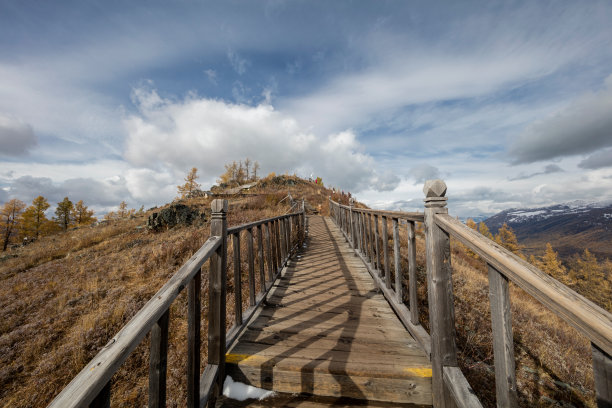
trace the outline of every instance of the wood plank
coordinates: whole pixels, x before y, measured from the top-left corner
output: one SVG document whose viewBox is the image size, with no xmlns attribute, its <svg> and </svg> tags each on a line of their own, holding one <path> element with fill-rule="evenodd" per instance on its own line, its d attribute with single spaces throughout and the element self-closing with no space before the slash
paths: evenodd
<svg viewBox="0 0 612 408">
<path fill-rule="evenodd" d="M 444 381 L 446 386 L 453 397 L 454 402 L 458 408 L 482 408 L 482 405 L 469 384 L 458 367 L 444 367 L 443 373 L 444 377 Z M 497 407 L 506 407 L 498 402 Z"/>
<path fill-rule="evenodd" d="M 263 372 L 259 368 L 246 366 L 240 367 L 229 363 L 230 375 L 237 381 L 249 383 L 261 388 L 270 389 L 288 393 L 309 393 L 323 396 L 348 397 L 378 401 L 391 401 L 399 403 L 409 403 L 431 405 L 430 379 L 417 377 L 409 378 L 383 378 L 368 376 L 353 376 L 344 374 L 342 368 L 332 373 L 328 372 L 327 368 L 322 369 L 306 367 L 299 371 L 290 371 L 274 366 L 267 367 Z"/>
<path fill-rule="evenodd" d="M 430 362 L 419 349 L 410 349 L 411 353 L 393 353 L 391 349 L 385 353 L 372 352 L 368 353 L 359 352 L 349 349 L 338 349 L 327 343 L 318 343 L 308 340 L 302 343 L 291 346 L 284 344 L 272 344 L 242 341 L 229 351 L 227 356 L 247 356 L 268 357 L 280 360 L 287 358 L 298 359 L 303 363 L 304 361 L 325 360 L 361 365 L 363 371 L 363 365 L 371 364 L 387 368 L 393 371 L 402 369 L 408 366 L 426 368 Z M 231 357 L 226 357 L 227 361 L 231 361 Z"/>
</svg>

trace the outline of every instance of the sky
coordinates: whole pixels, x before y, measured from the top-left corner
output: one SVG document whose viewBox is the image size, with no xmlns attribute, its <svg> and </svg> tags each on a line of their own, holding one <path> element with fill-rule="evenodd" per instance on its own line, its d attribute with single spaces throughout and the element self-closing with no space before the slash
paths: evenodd
<svg viewBox="0 0 612 408">
<path fill-rule="evenodd" d="M 0 0 L 0 204 L 13 197 L 28 203 L 41 194 L 53 205 L 67 196 L 74 201 L 82 200 L 99 214 L 115 209 L 123 199 L 132 207 L 163 205 L 177 196 L 177 187 L 192 167 L 197 167 L 203 189 L 209 189 L 232 160 L 259 161 L 261 176 L 271 172 L 321 177 L 326 185 L 350 192 L 370 207 L 411 211 L 423 209 L 423 184 L 426 179 L 442 178 L 448 186 L 449 213 L 462 217 L 483 217 L 508 208 L 535 207 L 577 200 L 612 201 L 612 1 L 332 1 L 114 1 L 59 1 Z"/>
</svg>

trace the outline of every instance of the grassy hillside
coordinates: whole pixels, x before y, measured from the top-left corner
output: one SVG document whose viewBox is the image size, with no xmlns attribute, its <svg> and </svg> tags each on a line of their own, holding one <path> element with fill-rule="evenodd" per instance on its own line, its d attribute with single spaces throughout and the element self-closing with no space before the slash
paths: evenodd
<svg viewBox="0 0 612 408">
<path fill-rule="evenodd" d="M 109 224 L 80 228 L 42 238 L 31 245 L 9 252 L 0 263 L 0 407 L 37 407 L 47 405 L 51 400 L 209 237 L 210 198 L 195 198 L 181 201 L 186 205 L 204 212 L 207 220 L 190 226 L 180 226 L 157 233 L 148 231 L 144 226 L 148 216 L 157 209 L 135 218 L 118 220 Z M 327 198 L 332 192 L 325 188 L 297 178 L 281 176 L 268 179 L 244 194 L 228 197 L 230 204 L 227 223 L 231 226 L 286 213 L 289 209 L 288 200 L 281 201 L 290 192 L 295 199 L 305 198 L 314 210 L 328 212 Z M 186 298 L 184 292 L 171 307 L 170 339 L 168 379 L 168 407 L 185 406 L 186 385 L 184 381 L 186 340 Z M 129 407 L 146 404 L 148 367 L 148 340 L 132 354 L 113 381 L 113 406 Z M 203 293 L 207 293 L 207 277 L 203 275 Z M 229 276 L 228 299 L 234 293 Z M 204 343 L 202 361 L 207 361 Z M 206 326 L 201 337 L 206 339 Z"/>
<path fill-rule="evenodd" d="M 143 217 L 119 220 L 110 224 L 72 230 L 45 238 L 12 252 L 0 262 L 0 407 L 44 407 L 100 349 L 208 238 L 210 198 L 194 198 L 182 202 L 207 214 L 206 220 L 190 226 L 180 226 L 156 233 L 143 229 L 148 212 Z M 519 289 L 511 285 L 511 297 L 518 384 L 522 406 L 563 406 L 595 407 L 589 342 Z M 487 272 L 484 263 L 470 255 L 460 244 L 452 242 L 453 281 L 455 296 L 457 339 L 461 367 L 485 406 L 495 407 L 492 341 L 489 312 Z M 228 221 L 230 226 L 285 213 L 289 210 L 288 200 L 283 200 L 289 192 L 296 199 L 305 198 L 313 210 L 328 214 L 327 195 L 346 201 L 347 197 L 341 197 L 318 185 L 293 177 L 268 177 L 256 186 L 227 197 L 230 202 Z M 184 292 L 172 305 L 171 314 L 168 365 L 168 407 L 185 406 L 186 296 Z M 146 405 L 148 377 L 148 340 L 135 351 L 114 378 L 112 406 L 129 407 Z M 421 320 L 428 327 L 424 238 L 422 230 L 417 231 L 417 255 Z M 229 244 L 228 325 L 232 323 L 232 248 Z M 203 293 L 207 292 L 207 273 L 203 277 Z M 403 270 L 407 270 L 406 254 L 402 253 Z M 206 345 L 203 341 L 202 362 L 206 361 Z M 206 338 L 206 325 L 202 325 L 202 339 Z M 243 292 L 244 307 L 248 300 Z"/>
</svg>

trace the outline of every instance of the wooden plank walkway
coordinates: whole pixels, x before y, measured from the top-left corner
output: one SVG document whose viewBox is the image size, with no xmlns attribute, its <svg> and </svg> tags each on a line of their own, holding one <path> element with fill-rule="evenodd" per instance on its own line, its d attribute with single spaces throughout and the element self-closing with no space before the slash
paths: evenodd
<svg viewBox="0 0 612 408">
<path fill-rule="evenodd" d="M 283 393 L 295 393 L 310 394 L 326 398 L 334 397 L 402 404 L 431 405 L 431 365 L 426 355 L 405 329 L 373 282 L 363 263 L 353 252 L 331 219 L 313 215 L 310 220 L 308 244 L 289 265 L 271 290 L 265 305 L 252 320 L 226 354 L 227 372 L 234 380 Z M 321 406 L 295 403 L 289 406 Z"/>
</svg>

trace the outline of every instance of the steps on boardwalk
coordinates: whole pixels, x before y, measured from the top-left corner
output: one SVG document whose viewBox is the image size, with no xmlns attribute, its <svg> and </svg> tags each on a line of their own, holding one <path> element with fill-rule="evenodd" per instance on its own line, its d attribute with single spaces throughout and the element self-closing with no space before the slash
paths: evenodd
<svg viewBox="0 0 612 408">
<path fill-rule="evenodd" d="M 329 402 L 330 398 L 343 406 L 339 398 L 350 398 L 363 403 L 418 404 L 431 405 L 431 366 L 427 357 L 402 325 L 375 286 L 363 264 L 356 259 L 333 223 L 322 217 L 310 217 L 310 232 L 308 246 L 288 267 L 270 292 L 267 302 L 228 351 L 226 358 L 228 374 L 236 381 L 287 394 L 313 394 L 328 401 L 318 402 L 311 398 L 290 400 L 291 404 L 277 406 L 330 406 L 320 404 Z"/>
</svg>

